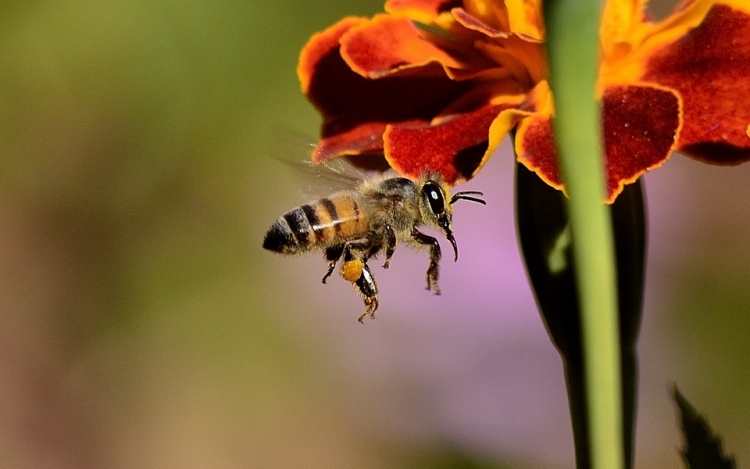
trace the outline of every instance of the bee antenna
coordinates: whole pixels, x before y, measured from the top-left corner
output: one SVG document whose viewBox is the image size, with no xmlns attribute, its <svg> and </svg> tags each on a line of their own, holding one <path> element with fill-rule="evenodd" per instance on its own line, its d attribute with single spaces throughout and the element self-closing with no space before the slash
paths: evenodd
<svg viewBox="0 0 750 469">
<path fill-rule="evenodd" d="M 474 202 L 479 203 L 486 206 L 486 202 L 482 199 L 475 197 L 469 195 L 478 195 L 482 197 L 483 193 L 479 191 L 462 191 L 454 194 L 449 202 L 452 204 L 459 200 L 465 200 Z"/>
</svg>

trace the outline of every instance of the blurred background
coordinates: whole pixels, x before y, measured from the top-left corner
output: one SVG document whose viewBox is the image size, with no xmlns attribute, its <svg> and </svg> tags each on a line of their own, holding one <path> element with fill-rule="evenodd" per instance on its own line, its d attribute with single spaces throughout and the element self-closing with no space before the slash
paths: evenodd
<svg viewBox="0 0 750 469">
<path fill-rule="evenodd" d="M 573 468 L 572 442 L 561 363 L 544 330 L 526 281 L 514 232 L 512 154 L 506 141 L 486 169 L 464 188 L 484 191 L 489 205 L 457 205 L 454 224 L 462 259 L 442 264 L 442 296 L 434 297 L 423 289 L 427 257 L 399 249 L 388 271 L 376 270 L 382 298 L 378 321 L 356 322 L 363 305 L 350 286 L 336 276 L 322 286 L 325 263 L 317 255 L 288 259 L 261 250 L 262 235 L 279 214 L 305 201 L 288 170 L 268 154 L 289 147 L 277 133 L 278 125 L 316 136 L 319 119 L 300 92 L 295 73 L 298 52 L 309 36 L 346 15 L 371 15 L 382 10 L 381 2 L 162 0 L 10 0 L 0 10 L 0 466 L 11 468 Z M 646 176 L 650 238 L 645 313 L 640 343 L 641 373 L 636 462 L 638 468 L 680 468 L 678 421 L 668 392 L 674 382 L 723 436 L 727 450 L 750 465 L 750 372 L 748 367 L 750 318 L 750 212 L 746 200 L 750 166 L 712 168 L 676 154 L 664 167 Z"/>
</svg>

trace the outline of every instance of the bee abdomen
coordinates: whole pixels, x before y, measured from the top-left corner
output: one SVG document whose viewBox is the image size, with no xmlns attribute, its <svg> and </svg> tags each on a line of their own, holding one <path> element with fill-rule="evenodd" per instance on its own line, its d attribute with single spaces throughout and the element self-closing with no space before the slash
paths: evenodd
<svg viewBox="0 0 750 469">
<path fill-rule="evenodd" d="M 284 254 L 294 254 L 303 252 L 317 245 L 324 245 L 335 238 L 339 230 L 340 221 L 337 215 L 335 205 L 330 199 L 325 198 L 312 203 L 303 205 L 284 214 L 274 223 L 266 234 L 263 244 L 265 249 Z"/>
<path fill-rule="evenodd" d="M 270 228 L 266 234 L 263 243 L 263 248 L 272 251 L 284 254 L 294 254 L 307 250 L 310 245 L 314 243 L 315 239 L 310 221 L 302 206 L 292 210 L 279 217 Z"/>
<path fill-rule="evenodd" d="M 299 251 L 299 248 L 293 234 L 283 218 L 279 218 L 270 228 L 267 232 L 264 238 L 263 245 L 264 249 L 280 253 L 293 253 Z"/>
</svg>

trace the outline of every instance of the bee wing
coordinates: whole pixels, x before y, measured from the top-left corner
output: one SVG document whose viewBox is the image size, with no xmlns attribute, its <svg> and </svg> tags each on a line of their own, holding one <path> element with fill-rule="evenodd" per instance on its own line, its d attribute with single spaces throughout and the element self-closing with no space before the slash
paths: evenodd
<svg viewBox="0 0 750 469">
<path fill-rule="evenodd" d="M 344 158 L 337 158 L 326 163 L 314 164 L 309 160 L 310 154 L 314 147 L 311 139 L 298 132 L 286 129 L 282 132 L 276 132 L 280 135 L 273 140 L 282 143 L 269 149 L 271 156 L 291 169 L 291 173 L 302 194 L 310 198 L 317 198 L 339 191 L 356 189 L 365 179 L 371 178 L 372 174 L 367 173 L 353 166 Z"/>
<path fill-rule="evenodd" d="M 314 197 L 328 194 L 339 191 L 356 189 L 369 176 L 351 165 L 343 159 L 337 159 L 326 163 L 314 164 L 308 160 L 284 163 L 292 169 L 293 176 L 296 180 L 299 188 L 303 191 L 304 195 Z"/>
</svg>

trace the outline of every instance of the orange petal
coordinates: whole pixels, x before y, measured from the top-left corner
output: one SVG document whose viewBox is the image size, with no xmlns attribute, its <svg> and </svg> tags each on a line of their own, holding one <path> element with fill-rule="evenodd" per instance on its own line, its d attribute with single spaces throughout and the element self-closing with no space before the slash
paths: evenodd
<svg viewBox="0 0 750 469">
<path fill-rule="evenodd" d="M 462 0 L 387 0 L 385 4 L 385 11 L 391 14 L 402 16 L 406 16 L 413 19 L 427 23 L 438 15 L 449 11 L 455 7 L 461 6 Z"/>
<path fill-rule="evenodd" d="M 683 99 L 683 126 L 676 148 L 689 155 L 707 162 L 721 164 L 736 164 L 750 159 L 750 138 L 746 132 L 750 121 L 750 103 L 747 98 L 750 87 L 750 13 L 724 5 L 715 5 L 710 10 L 701 24 L 687 34 L 652 55 L 646 63 L 645 80 L 652 81 L 676 90 Z"/>
<path fill-rule="evenodd" d="M 600 25 L 600 38 L 602 45 L 604 56 L 611 56 L 614 52 L 614 47 L 622 43 L 631 42 L 634 32 L 641 24 L 644 18 L 645 6 L 646 0 L 609 0 L 605 2 Z"/>
<path fill-rule="evenodd" d="M 423 66 L 432 62 L 441 64 L 445 67 L 460 68 L 462 63 L 431 42 L 424 39 L 413 22 L 407 18 L 398 18 L 388 15 L 377 15 L 372 20 L 355 25 L 341 37 L 341 55 L 354 72 L 369 78 L 379 78 L 399 70 Z"/>
<path fill-rule="evenodd" d="M 494 37 L 502 36 L 506 37 L 511 34 L 536 42 L 543 40 L 543 24 L 540 0 L 464 0 L 462 9 L 454 9 L 453 14 L 460 21 L 467 22 L 466 26 Z"/>
<path fill-rule="evenodd" d="M 644 64 L 650 55 L 686 35 L 703 21 L 714 0 L 685 0 L 665 19 L 657 23 L 647 20 L 645 12 L 645 0 L 608 0 L 606 4 L 600 27 L 600 39 L 602 46 L 602 58 L 597 95 L 600 96 L 606 85 L 637 82 L 644 75 Z"/>
<path fill-rule="evenodd" d="M 541 0 L 504 0 L 506 4 L 511 32 L 527 40 L 540 41 L 544 40 L 544 22 L 542 17 L 541 4 Z"/>
<path fill-rule="evenodd" d="M 400 173 L 417 179 L 422 171 L 429 170 L 441 173 L 447 182 L 452 185 L 466 180 L 474 175 L 488 148 L 488 137 L 490 125 L 500 112 L 513 104 L 489 104 L 472 112 L 445 118 L 435 125 L 390 125 L 384 135 L 385 155 L 390 165 Z"/>
<path fill-rule="evenodd" d="M 534 42 L 542 42 L 544 34 L 540 0 L 505 0 L 504 2 L 483 0 L 465 0 L 462 8 L 455 8 L 450 11 L 455 19 L 466 28 L 480 32 L 491 37 L 507 37 L 512 34 Z"/>
<path fill-rule="evenodd" d="M 453 8 L 451 12 L 456 21 L 468 29 L 479 32 L 490 37 L 507 37 L 510 33 L 510 27 L 505 6 L 499 2 L 493 6 L 493 10 L 487 11 L 468 11 L 463 8 Z"/>
<path fill-rule="evenodd" d="M 308 92 L 313 75 L 317 69 L 320 62 L 334 50 L 339 50 L 339 40 L 341 36 L 354 26 L 369 21 L 364 18 L 347 17 L 343 19 L 324 31 L 313 35 L 301 51 L 297 71 L 303 93 Z"/>
</svg>

